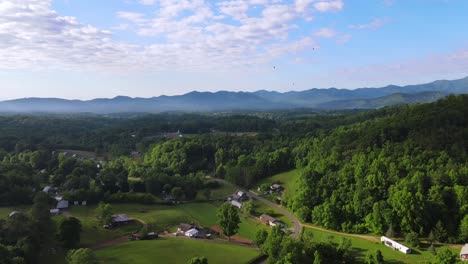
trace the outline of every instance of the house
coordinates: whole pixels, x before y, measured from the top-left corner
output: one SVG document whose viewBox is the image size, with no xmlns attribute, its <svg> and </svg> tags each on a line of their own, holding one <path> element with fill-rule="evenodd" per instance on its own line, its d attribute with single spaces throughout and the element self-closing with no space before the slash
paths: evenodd
<svg viewBox="0 0 468 264">
<path fill-rule="evenodd" d="M 411 249 L 399 243 L 388 238 L 384 236 L 381 237 L 381 242 L 385 245 L 394 249 L 395 250 L 399 250 L 399 251 L 404 253 L 407 254 L 411 253 Z"/>
<path fill-rule="evenodd" d="M 54 216 L 55 215 L 59 215 L 60 211 L 60 210 L 56 208 L 54 209 L 50 209 L 50 214 Z"/>
<path fill-rule="evenodd" d="M 185 236 L 193 238 L 195 238 L 199 236 L 199 230 L 195 228 L 193 228 L 189 230 L 184 233 L 185 235 Z"/>
<path fill-rule="evenodd" d="M 246 193 L 242 191 L 238 190 L 240 191 L 238 191 L 231 196 L 232 201 L 233 200 L 240 201 L 240 202 L 248 198 Z"/>
<path fill-rule="evenodd" d="M 52 187 L 53 186 L 45 186 L 43 190 L 43 192 L 48 193 L 51 191 Z"/>
<path fill-rule="evenodd" d="M 272 184 L 270 187 L 271 191 L 280 191 L 280 193 L 283 189 L 283 187 L 279 184 L 275 183 L 276 184 Z"/>
<path fill-rule="evenodd" d="M 465 244 L 462 248 L 460 254 L 460 259 L 463 261 L 468 261 L 468 244 Z"/>
<path fill-rule="evenodd" d="M 262 214 L 259 218 L 262 222 L 263 223 L 270 226 L 280 226 L 282 228 L 286 225 L 282 222 L 271 216 L 266 214 Z"/>
<path fill-rule="evenodd" d="M 194 228 L 194 225 L 183 223 L 181 223 L 178 227 L 178 232 L 183 233 L 187 232 L 189 230 Z"/>
<path fill-rule="evenodd" d="M 13 216 L 21 214 L 21 212 L 17 211 L 12 211 L 9 215 L 9 217 L 13 217 Z"/>
<path fill-rule="evenodd" d="M 242 203 L 235 200 L 231 200 L 229 203 L 234 206 L 240 209 L 242 208 Z"/>
<path fill-rule="evenodd" d="M 115 214 L 117 215 L 112 215 L 111 220 L 112 225 L 116 226 L 121 225 L 127 224 L 132 222 L 135 220 L 133 219 L 128 217 L 128 215 L 124 214 Z"/>
<path fill-rule="evenodd" d="M 62 200 L 58 201 L 56 208 L 59 209 L 67 209 L 69 206 L 69 201 L 65 200 Z"/>
</svg>

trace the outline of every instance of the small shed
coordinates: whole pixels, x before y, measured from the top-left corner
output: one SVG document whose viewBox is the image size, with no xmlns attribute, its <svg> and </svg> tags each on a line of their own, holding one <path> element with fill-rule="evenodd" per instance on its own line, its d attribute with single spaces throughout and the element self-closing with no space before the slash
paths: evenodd
<svg viewBox="0 0 468 264">
<path fill-rule="evenodd" d="M 124 214 L 115 214 L 117 215 L 113 215 L 111 219 L 112 225 L 122 225 L 127 224 L 134 221 L 134 219 L 128 217 L 128 215 Z"/>
<path fill-rule="evenodd" d="M 465 244 L 462 248 L 460 254 L 460 259 L 463 261 L 468 261 L 468 244 Z"/>
<path fill-rule="evenodd" d="M 193 238 L 198 237 L 199 233 L 199 231 L 195 228 L 193 228 L 185 232 L 185 236 Z"/>
<path fill-rule="evenodd" d="M 384 236 L 381 237 L 381 242 L 385 245 L 394 249 L 395 250 L 399 250 L 399 251 L 404 253 L 407 254 L 411 253 L 411 249 L 407 247 L 402 244 L 399 243 Z"/>
<path fill-rule="evenodd" d="M 271 216 L 266 214 L 263 214 L 259 217 L 262 222 L 267 225 L 273 226 L 275 225 L 274 223 L 278 221 L 277 219 Z"/>
<path fill-rule="evenodd" d="M 59 215 L 60 211 L 60 210 L 56 208 L 54 209 L 50 209 L 50 214 L 53 215 Z"/>
<path fill-rule="evenodd" d="M 69 206 L 69 201 L 67 200 L 62 200 L 58 201 L 56 208 L 59 209 L 67 209 Z"/>
<path fill-rule="evenodd" d="M 21 214 L 21 212 L 17 211 L 12 211 L 9 215 L 9 217 L 13 217 L 13 216 Z"/>
<path fill-rule="evenodd" d="M 81 205 L 84 206 L 88 205 L 87 204 L 87 201 L 82 201 Z"/>
</svg>

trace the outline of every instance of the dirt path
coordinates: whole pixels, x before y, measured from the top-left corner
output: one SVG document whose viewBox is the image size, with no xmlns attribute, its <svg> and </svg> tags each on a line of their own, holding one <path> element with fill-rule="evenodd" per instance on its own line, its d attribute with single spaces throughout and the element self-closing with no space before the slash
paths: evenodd
<svg viewBox="0 0 468 264">
<path fill-rule="evenodd" d="M 330 233 L 339 235 L 344 236 L 354 237 L 364 239 L 373 242 L 378 242 L 381 240 L 377 237 L 373 236 L 356 234 L 344 233 L 327 229 L 320 227 L 314 225 L 301 223 L 302 226 Z"/>
<path fill-rule="evenodd" d="M 128 235 L 120 237 L 114 239 L 98 243 L 95 244 L 88 247 L 94 250 L 98 249 L 112 246 L 118 244 L 124 243 L 129 241 L 128 236 Z"/>
</svg>

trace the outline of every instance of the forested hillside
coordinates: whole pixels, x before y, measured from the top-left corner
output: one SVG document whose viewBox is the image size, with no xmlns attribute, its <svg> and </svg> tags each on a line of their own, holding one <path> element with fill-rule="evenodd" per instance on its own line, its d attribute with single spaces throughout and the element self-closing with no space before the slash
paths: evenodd
<svg viewBox="0 0 468 264">
<path fill-rule="evenodd" d="M 441 242 L 453 242 L 468 239 L 466 231 L 468 224 L 468 163 L 467 159 L 468 137 L 468 96 L 452 96 L 432 104 L 401 106 L 382 110 L 387 114 L 349 125 L 337 127 L 328 133 L 306 139 L 295 149 L 297 166 L 305 168 L 301 178 L 300 191 L 287 203 L 303 220 L 312 222 L 327 228 L 348 232 L 365 233 L 365 232 L 403 234 L 415 232 L 421 236 L 433 235 Z"/>
</svg>

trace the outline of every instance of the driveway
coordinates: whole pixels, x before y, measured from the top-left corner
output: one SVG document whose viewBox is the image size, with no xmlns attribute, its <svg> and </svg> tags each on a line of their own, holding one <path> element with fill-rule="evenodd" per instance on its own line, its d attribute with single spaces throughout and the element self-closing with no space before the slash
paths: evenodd
<svg viewBox="0 0 468 264">
<path fill-rule="evenodd" d="M 297 240 L 300 236 L 302 230 L 302 226 L 299 220 L 292 214 L 284 208 L 275 203 L 272 202 L 260 196 L 254 192 L 250 191 L 249 190 L 248 194 L 250 197 L 255 199 L 264 203 L 270 207 L 274 208 L 289 219 L 293 224 L 292 236 Z"/>
</svg>

